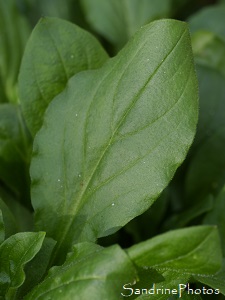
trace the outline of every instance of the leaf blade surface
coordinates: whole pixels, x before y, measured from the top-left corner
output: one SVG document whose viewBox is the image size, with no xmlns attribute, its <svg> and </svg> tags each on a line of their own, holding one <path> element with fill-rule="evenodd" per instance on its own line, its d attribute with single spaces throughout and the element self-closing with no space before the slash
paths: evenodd
<svg viewBox="0 0 225 300">
<path fill-rule="evenodd" d="M 106 53 L 94 36 L 75 25 L 67 21 L 54 18 L 42 18 L 32 32 L 31 36 L 27 44 L 23 58 L 19 78 L 19 94 L 23 113 L 29 129 L 34 136 L 41 126 L 43 121 L 43 115 L 48 105 L 56 95 L 60 93 L 65 87 L 70 77 L 79 72 L 88 69 L 94 69 L 100 67 L 108 57 Z"/>
<path fill-rule="evenodd" d="M 49 235 L 59 242 L 57 252 L 62 246 L 61 255 L 73 243 L 80 241 L 94 241 L 100 237 L 113 233 L 130 220 L 143 212 L 151 205 L 168 183 L 176 170 L 185 157 L 194 135 L 197 119 L 197 83 L 193 65 L 189 36 L 186 25 L 179 22 L 167 20 L 155 22 L 143 28 L 132 40 L 117 57 L 113 58 L 97 71 L 82 72 L 71 79 L 66 90 L 55 99 L 49 108 L 43 128 L 36 137 L 31 169 L 31 176 L 33 181 L 32 192 L 32 200 L 36 213 L 36 224 L 38 228 L 45 228 Z M 79 90 L 73 87 L 80 86 Z"/>
<path fill-rule="evenodd" d="M 25 299 L 47 299 L 47 297 L 57 299 L 70 299 L 106 299 L 113 300 L 119 298 L 122 285 L 128 280 L 133 281 L 136 277 L 136 271 L 128 257 L 122 249 L 117 245 L 104 249 L 97 245 L 93 245 L 89 243 L 84 243 L 74 246 L 73 251 L 69 254 L 67 259 L 63 266 L 57 267 L 53 267 L 50 271 L 45 280 L 25 297 Z"/>
<path fill-rule="evenodd" d="M 45 234 L 43 232 L 35 233 L 27 233 L 18 233 L 10 237 L 1 244 L 0 249 L 0 258 L 1 262 L 0 267 L 0 285 L 1 287 L 0 292 L 0 296 L 4 296 L 8 299 L 12 299 L 16 293 L 16 289 L 22 284 L 25 279 L 25 275 L 23 269 L 24 265 L 34 257 L 36 253 L 40 250 Z"/>
</svg>

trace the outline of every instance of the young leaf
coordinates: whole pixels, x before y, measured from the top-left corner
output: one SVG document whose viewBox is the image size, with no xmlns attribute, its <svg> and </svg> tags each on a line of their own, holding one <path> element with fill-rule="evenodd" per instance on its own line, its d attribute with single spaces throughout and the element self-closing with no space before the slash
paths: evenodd
<svg viewBox="0 0 225 300">
<path fill-rule="evenodd" d="M 16 88 L 18 74 L 20 63 L 24 48 L 26 42 L 30 32 L 29 27 L 26 21 L 19 12 L 17 8 L 16 4 L 14 0 L 6 0 L 8 1 L 0 0 L 0 35 L 1 39 L 0 56 L 0 81 L 4 87 L 4 93 L 8 99 L 8 101 L 17 102 L 17 86 Z"/>
<path fill-rule="evenodd" d="M 122 286 L 128 281 L 133 282 L 136 278 L 136 271 L 128 257 L 122 249 L 117 245 L 104 249 L 97 245 L 93 245 L 89 243 L 83 243 L 75 245 L 71 254 L 69 254 L 67 259 L 63 266 L 52 268 L 44 281 L 30 292 L 24 299 L 53 299 L 57 300 L 66 299 L 91 299 L 95 300 L 104 299 L 112 300 L 119 299 Z"/>
<path fill-rule="evenodd" d="M 6 300 L 14 299 L 15 294 L 18 287 L 21 286 L 25 279 L 23 268 L 25 264 L 33 258 L 40 249 L 44 239 L 45 233 L 42 232 L 38 233 L 18 233 L 12 236 L 3 242 L 0 247 L 0 297 L 5 297 Z"/>
<path fill-rule="evenodd" d="M 222 256 L 220 246 L 220 242 L 217 229 L 216 227 L 208 226 L 199 226 L 197 227 L 193 227 L 170 231 L 164 234 L 159 235 L 151 239 L 133 246 L 127 250 L 128 255 L 135 264 L 140 267 L 151 268 L 158 270 L 162 269 L 179 271 L 180 273 L 195 274 L 213 274 L 218 271 L 221 266 L 222 260 Z"/>
<path fill-rule="evenodd" d="M 4 241 L 5 237 L 5 233 L 4 222 L 2 212 L 0 208 L 0 244 Z"/>
<path fill-rule="evenodd" d="M 66 90 L 53 101 L 47 111 L 44 125 L 36 137 L 31 168 L 32 186 L 32 200 L 36 213 L 37 228 L 45 229 L 52 238 L 58 241 L 57 251 L 61 259 L 73 243 L 80 241 L 94 241 L 98 238 L 113 233 L 136 216 L 147 210 L 170 181 L 175 171 L 184 159 L 194 136 L 198 112 L 197 82 L 192 59 L 189 35 L 186 24 L 178 21 L 170 20 L 161 20 L 143 27 L 117 56 L 109 61 L 99 70 L 82 72 L 71 79 Z"/>
<path fill-rule="evenodd" d="M 171 0 L 128 0 L 81 0 L 81 4 L 85 12 L 86 19 L 94 29 L 108 40 L 114 45 L 115 45 L 118 51 L 129 39 L 141 26 L 146 24 L 155 19 L 169 17 L 171 8 Z"/>
<path fill-rule="evenodd" d="M 92 35 L 73 24 L 66 21 L 55 18 L 42 18 L 33 31 L 26 47 L 21 66 L 19 78 L 19 94 L 23 113 L 29 129 L 34 136 L 42 124 L 45 110 L 52 99 L 64 89 L 70 77 L 79 72 L 85 70 L 98 68 L 105 62 L 108 56 L 99 43 Z"/>
</svg>

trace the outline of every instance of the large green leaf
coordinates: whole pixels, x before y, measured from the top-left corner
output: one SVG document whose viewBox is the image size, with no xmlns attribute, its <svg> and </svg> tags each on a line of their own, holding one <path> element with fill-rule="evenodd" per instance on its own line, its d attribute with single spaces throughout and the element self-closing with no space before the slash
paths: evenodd
<svg viewBox="0 0 225 300">
<path fill-rule="evenodd" d="M 4 92 L 0 92 L 0 96 L 2 96 L 1 94 L 5 94 L 10 101 L 15 102 L 17 101 L 17 87 L 16 87 L 19 68 L 21 59 L 26 41 L 27 41 L 30 31 L 25 19 L 19 13 L 16 5 L 16 1 L 12 0 L 0 0 L 0 61 L 0 80 L 4 89 Z"/>
<path fill-rule="evenodd" d="M 18 233 L 12 236 L 3 242 L 0 247 L 0 297 L 6 297 L 3 299 L 9 300 L 14 299 L 15 294 L 18 287 L 23 283 L 25 279 L 25 275 L 23 269 L 24 265 L 33 258 L 40 249 L 45 235 L 45 233 L 27 233 Z"/>
<path fill-rule="evenodd" d="M 51 100 L 64 89 L 70 77 L 79 72 L 88 69 L 94 69 L 99 67 L 104 63 L 108 56 L 99 43 L 94 37 L 77 26 L 66 21 L 55 18 L 42 18 L 33 31 L 27 44 L 22 62 L 19 79 L 19 95 L 23 113 L 29 129 L 34 136 L 42 124 L 44 112 Z"/>
<path fill-rule="evenodd" d="M 162 20 L 143 27 L 117 56 L 109 61 L 99 70 L 79 73 L 71 79 L 66 90 L 53 101 L 47 111 L 44 125 L 35 138 L 31 170 L 32 184 L 32 200 L 36 215 L 36 227 L 45 231 L 58 242 L 57 249 L 60 258 L 77 241 L 94 241 L 98 238 L 113 233 L 136 216 L 147 210 L 170 181 L 175 171 L 184 159 L 194 136 L 198 112 L 197 83 L 192 58 L 189 35 L 186 24 L 178 21 L 170 20 Z"/>
<path fill-rule="evenodd" d="M 83 243 L 75 245 L 71 254 L 69 254 L 67 259 L 63 266 L 52 268 L 43 282 L 32 291 L 23 299 L 41 299 L 70 300 L 91 299 L 96 300 L 103 299 L 112 300 L 119 299 L 122 286 L 128 281 L 133 282 L 136 278 L 136 272 L 131 261 L 122 249 L 117 245 L 104 249 L 97 245 L 88 243 Z"/>
<path fill-rule="evenodd" d="M 81 0 L 81 3 L 85 12 L 86 19 L 94 29 L 115 45 L 117 49 L 120 49 L 139 28 L 143 25 L 155 19 L 163 18 L 170 16 L 170 11 L 171 1 L 169 0 L 97 0 Z"/>
<path fill-rule="evenodd" d="M 22 118 L 21 112 L 19 107 L 15 105 L 11 104 L 2 104 L 0 107 L 0 179 L 23 203 L 29 205 L 29 188 L 30 180 L 28 171 L 28 167 L 30 162 L 31 144 L 30 140 L 30 136 L 27 131 L 27 129 Z"/>
<path fill-rule="evenodd" d="M 159 235 L 151 239 L 133 246 L 127 250 L 128 255 L 137 266 L 147 268 L 154 268 L 157 270 L 169 270 L 187 274 L 195 274 L 197 275 L 202 274 L 207 275 L 216 273 L 220 269 L 222 262 L 222 255 L 220 247 L 220 241 L 217 229 L 215 226 L 197 226 L 188 228 L 175 230 Z"/>
</svg>

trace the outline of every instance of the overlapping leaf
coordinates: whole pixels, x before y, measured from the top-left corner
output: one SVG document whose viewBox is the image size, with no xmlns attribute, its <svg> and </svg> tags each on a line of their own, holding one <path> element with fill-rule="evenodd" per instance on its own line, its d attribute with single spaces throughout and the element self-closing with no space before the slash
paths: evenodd
<svg viewBox="0 0 225 300">
<path fill-rule="evenodd" d="M 84 243 L 75 245 L 71 254 L 69 254 L 67 259 L 63 266 L 52 268 L 45 280 L 23 299 L 52 299 L 59 300 L 63 299 L 68 300 L 72 299 L 76 300 L 85 299 L 91 299 L 95 300 L 104 299 L 112 300 L 122 298 L 120 294 L 123 285 L 127 282 L 133 282 L 136 278 L 137 275 L 132 263 L 123 250 L 117 245 L 104 249 L 97 245 L 88 243 Z"/>
<path fill-rule="evenodd" d="M 94 69 L 100 67 L 107 58 L 107 55 L 99 43 L 90 33 L 86 32 L 77 26 L 66 21 L 54 18 L 42 18 L 33 31 L 26 47 L 22 62 L 19 79 L 19 95 L 23 113 L 29 129 L 34 136 L 42 124 L 45 110 L 52 99 L 64 89 L 70 77 L 79 72 L 88 69 Z"/>
<path fill-rule="evenodd" d="M 102 70 L 83 72 L 73 77 L 65 91 L 54 100 L 46 115 L 45 124 L 35 139 L 31 171 L 33 183 L 32 190 L 32 200 L 36 213 L 36 227 L 46 230 L 51 237 L 58 241 L 58 250 L 61 258 L 74 242 L 90 240 L 113 233 L 130 220 L 143 212 L 151 205 L 168 183 L 176 170 L 185 157 L 194 135 L 197 118 L 197 83 L 193 65 L 189 36 L 186 24 L 171 20 L 164 20 L 155 22 L 141 29 L 119 55 L 105 64 Z"/>
<path fill-rule="evenodd" d="M 143 25 L 158 18 L 169 17 L 171 8 L 171 1 L 169 0 L 96 0 L 81 0 L 81 1 L 87 20 L 93 28 L 116 46 L 117 50 L 121 48 L 138 29 Z"/>
<path fill-rule="evenodd" d="M 17 8 L 15 0 L 7 0 L 9 1 L 0 0 L 0 39 L 1 43 L 0 52 L 0 90 L 2 87 L 3 91 L 0 91 L 0 97 L 6 97 L 8 101 L 17 102 L 17 78 L 20 65 L 21 58 L 23 53 L 25 44 L 28 38 L 30 32 L 29 27 L 26 21 L 19 12 Z"/>
<path fill-rule="evenodd" d="M 41 249 L 33 259 L 27 263 L 24 269 L 26 276 L 25 280 L 22 286 L 18 289 L 17 294 L 17 298 L 22 300 L 24 296 L 33 288 L 40 283 L 44 276 L 48 270 L 49 263 L 53 249 L 55 246 L 56 242 L 50 238 L 45 238 L 42 245 Z"/>
<path fill-rule="evenodd" d="M 156 289 L 169 289 L 172 297 L 172 289 L 176 295 L 176 297 L 183 298 L 185 294 L 185 287 L 192 275 L 200 276 L 203 275 L 208 278 L 216 273 L 220 269 L 222 262 L 222 253 L 221 253 L 219 236 L 216 227 L 208 226 L 199 226 L 184 229 L 174 230 L 157 236 L 151 239 L 135 245 L 126 250 L 134 264 L 145 269 L 155 268 L 165 279 L 159 283 L 155 283 L 151 286 L 142 286 L 137 290 L 137 294 L 144 288 L 148 289 L 152 288 L 154 289 L 145 295 L 141 295 L 136 299 L 168 299 L 168 295 L 169 291 L 165 292 L 159 291 L 158 293 Z"/>
<path fill-rule="evenodd" d="M 3 242 L 0 247 L 0 297 L 5 297 L 4 299 L 8 300 L 13 299 L 16 293 L 17 288 L 24 282 L 25 276 L 23 269 L 24 265 L 33 258 L 40 249 L 44 238 L 44 233 L 27 233 L 18 233 L 12 236 Z"/>
<path fill-rule="evenodd" d="M 216 273 L 220 269 L 222 262 L 222 253 L 221 253 L 219 236 L 216 227 L 210 226 L 199 226 L 170 231 L 164 234 L 159 235 L 151 239 L 133 246 L 127 250 L 128 254 L 134 263 L 140 267 L 162 269 L 177 271 L 181 273 L 194 274 L 203 274 L 207 275 Z"/>
</svg>

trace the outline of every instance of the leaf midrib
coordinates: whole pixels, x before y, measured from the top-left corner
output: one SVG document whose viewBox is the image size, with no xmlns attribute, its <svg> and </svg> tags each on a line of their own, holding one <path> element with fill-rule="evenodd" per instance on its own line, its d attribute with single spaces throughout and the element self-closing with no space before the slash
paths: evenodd
<svg viewBox="0 0 225 300">
<path fill-rule="evenodd" d="M 75 206 L 73 201 L 73 207 L 70 210 L 70 214 L 74 216 L 76 216 L 76 215 L 83 203 L 82 202 L 83 197 L 88 189 L 89 186 L 103 158 L 107 152 L 113 141 L 117 132 L 126 119 L 126 118 L 138 100 L 140 95 L 142 94 L 150 80 L 153 78 L 164 63 L 180 42 L 182 39 L 187 30 L 186 28 L 185 28 L 176 43 L 156 68 L 154 71 L 147 80 L 143 86 L 135 96 L 133 101 L 126 111 L 124 115 L 112 134 L 106 147 L 95 166 L 87 181 L 86 180 L 86 184 L 84 187 L 82 192 L 76 200 Z M 57 245 L 58 245 L 55 251 L 54 256 L 55 258 L 57 255 L 57 253 L 67 236 L 74 220 L 75 219 L 70 219 L 72 220 L 68 221 L 67 225 L 64 230 L 64 233 L 61 233 L 61 238 Z M 97 90 L 101 87 L 102 83 L 102 81 L 101 81 L 98 86 L 96 90 Z M 91 106 L 95 98 L 94 96 L 92 102 L 91 100 L 90 106 Z M 113 70 L 109 70 L 111 71 L 105 76 L 107 77 L 109 73 Z"/>
</svg>

